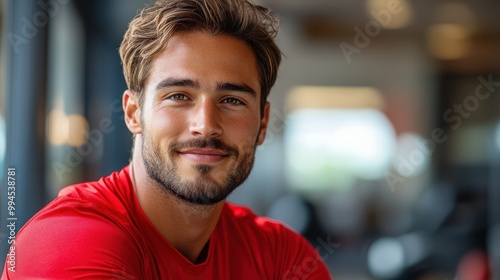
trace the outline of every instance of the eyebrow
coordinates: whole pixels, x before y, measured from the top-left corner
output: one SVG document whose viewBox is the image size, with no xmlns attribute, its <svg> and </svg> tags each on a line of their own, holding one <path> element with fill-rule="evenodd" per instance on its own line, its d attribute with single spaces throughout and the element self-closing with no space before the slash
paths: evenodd
<svg viewBox="0 0 500 280">
<path fill-rule="evenodd" d="M 220 91 L 236 91 L 250 94 L 251 95 L 256 96 L 256 93 L 254 89 L 253 89 L 249 86 L 245 84 L 238 84 L 225 82 L 223 83 L 218 83 L 216 89 Z"/>
<path fill-rule="evenodd" d="M 186 87 L 198 89 L 200 86 L 199 82 L 189 79 L 183 79 L 167 78 L 163 80 L 155 87 L 157 91 L 165 88 L 172 87 Z"/>
<path fill-rule="evenodd" d="M 167 78 L 158 83 L 156 87 L 156 91 L 161 90 L 165 88 L 172 87 L 186 87 L 190 88 L 199 89 L 201 84 L 197 81 L 189 79 Z M 246 93 L 251 95 L 256 96 L 255 90 L 249 86 L 245 84 L 239 84 L 227 82 L 218 82 L 216 88 L 217 91 L 234 91 Z"/>
</svg>

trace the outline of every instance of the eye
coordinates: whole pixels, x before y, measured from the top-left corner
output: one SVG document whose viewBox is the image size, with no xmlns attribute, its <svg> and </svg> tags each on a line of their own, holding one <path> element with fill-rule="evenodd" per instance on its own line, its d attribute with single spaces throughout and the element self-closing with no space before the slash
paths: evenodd
<svg viewBox="0 0 500 280">
<path fill-rule="evenodd" d="M 173 94 L 167 97 L 168 100 L 177 101 L 186 101 L 190 99 L 185 95 L 180 93 L 176 93 L 174 94 Z"/>
<path fill-rule="evenodd" d="M 222 103 L 226 103 L 234 105 L 241 105 L 245 104 L 240 100 L 235 98 L 230 97 L 228 98 L 227 98 L 223 100 L 222 99 Z"/>
</svg>

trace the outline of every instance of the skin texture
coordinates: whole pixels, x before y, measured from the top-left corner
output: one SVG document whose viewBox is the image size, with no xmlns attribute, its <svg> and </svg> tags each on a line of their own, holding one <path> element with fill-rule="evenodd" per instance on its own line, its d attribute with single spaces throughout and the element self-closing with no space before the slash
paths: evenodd
<svg viewBox="0 0 500 280">
<path fill-rule="evenodd" d="M 163 50 L 155 59 L 146 82 L 144 104 L 140 105 L 134 92 L 126 91 L 123 96 L 126 125 L 135 136 L 134 149 L 131 165 L 131 174 L 139 203 L 152 223 L 169 242 L 188 259 L 194 263 L 203 261 L 206 253 L 204 249 L 217 222 L 226 196 L 246 179 L 252 167 L 256 147 L 264 141 L 269 115 L 269 102 L 265 105 L 264 115 L 260 115 L 260 86 L 256 58 L 250 47 L 240 40 L 226 35 L 212 35 L 200 31 L 176 32 Z"/>
</svg>

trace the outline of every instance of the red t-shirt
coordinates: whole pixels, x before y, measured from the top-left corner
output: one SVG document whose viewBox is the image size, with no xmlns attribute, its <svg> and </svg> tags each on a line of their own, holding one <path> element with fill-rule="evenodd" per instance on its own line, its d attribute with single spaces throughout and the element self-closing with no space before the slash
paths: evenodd
<svg viewBox="0 0 500 280">
<path fill-rule="evenodd" d="M 145 280 L 172 279 L 311 279 L 330 279 L 328 271 L 318 254 L 304 238 L 285 227 L 267 218 L 255 216 L 249 209 L 226 203 L 216 227 L 210 238 L 208 252 L 205 262 L 194 265 L 175 249 L 155 228 L 144 213 L 137 200 L 129 175 L 129 167 L 96 181 L 74 185 L 61 190 L 58 197 L 30 219 L 17 235 L 15 246 L 15 272 L 10 271 L 9 256 L 1 279 L 137 279 Z"/>
</svg>

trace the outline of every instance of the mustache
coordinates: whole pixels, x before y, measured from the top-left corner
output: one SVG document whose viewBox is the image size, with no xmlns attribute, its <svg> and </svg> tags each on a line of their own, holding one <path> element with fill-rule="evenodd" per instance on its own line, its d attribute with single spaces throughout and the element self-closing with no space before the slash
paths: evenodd
<svg viewBox="0 0 500 280">
<path fill-rule="evenodd" d="M 176 142 L 172 143 L 169 147 L 169 153 L 172 154 L 180 150 L 188 149 L 201 148 L 209 148 L 218 150 L 223 151 L 228 154 L 238 157 L 239 153 L 237 149 L 225 143 L 221 140 L 216 138 L 208 138 L 204 139 L 194 139 L 186 141 L 180 142 Z"/>
</svg>

